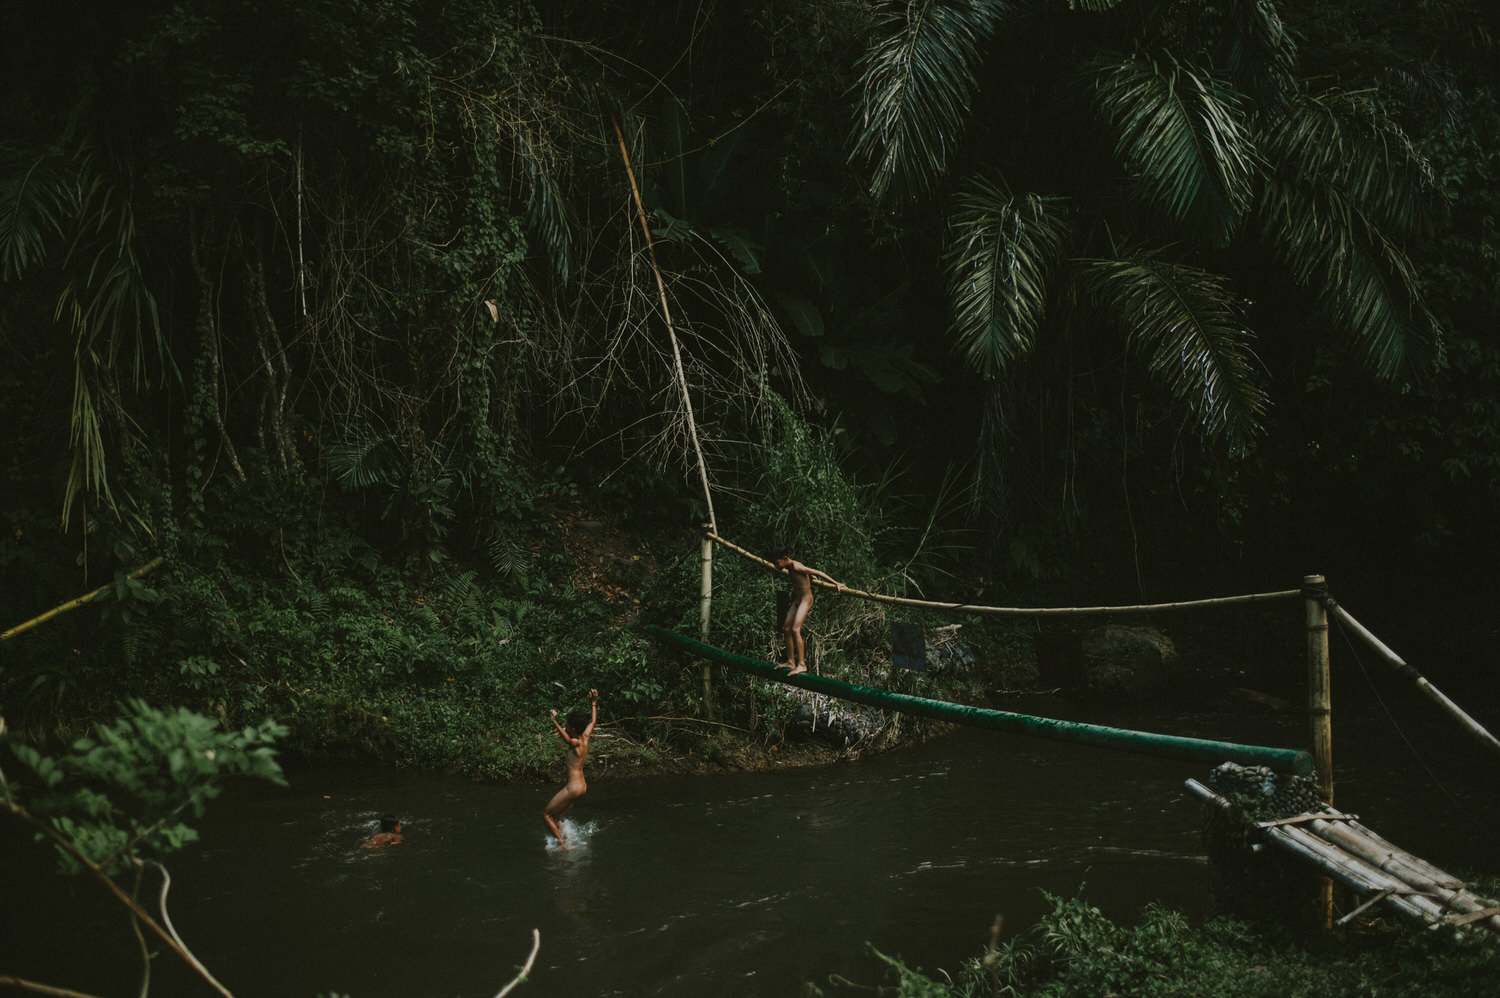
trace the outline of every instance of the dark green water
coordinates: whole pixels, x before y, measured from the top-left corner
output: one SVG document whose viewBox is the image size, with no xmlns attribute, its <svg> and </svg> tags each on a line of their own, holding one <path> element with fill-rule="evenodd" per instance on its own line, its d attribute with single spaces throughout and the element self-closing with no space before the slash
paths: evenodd
<svg viewBox="0 0 1500 998">
<path fill-rule="evenodd" d="M 218 802 L 200 825 L 204 840 L 173 862 L 172 915 L 185 940 L 237 996 L 309 997 L 334 991 L 364 998 L 491 996 L 512 978 L 540 929 L 541 951 L 523 995 L 784 996 L 837 974 L 870 985 L 885 972 L 866 944 L 930 971 L 956 968 L 979 953 L 998 914 L 1012 935 L 1050 907 L 1043 893 L 1083 894 L 1116 920 L 1128 921 L 1153 900 L 1202 918 L 1208 903 L 1198 805 L 1181 784 L 1208 776 L 1199 765 L 988 732 L 962 731 L 919 748 L 830 768 L 697 778 L 612 779 L 602 766 L 572 816 L 581 841 L 567 852 L 548 850 L 540 812 L 555 786 L 491 786 L 435 774 L 342 769 L 294 770 L 291 789 L 239 787 Z M 136 962 L 121 918 L 99 919 L 96 887 L 39 872 L 51 858 L 11 837 L 3 887 L 8 915 L 0 969 L 102 996 L 136 993 Z M 1425 778 L 1389 775 L 1409 763 L 1407 749 L 1387 738 L 1380 718 L 1351 716 L 1335 732 L 1342 807 L 1360 810 L 1368 825 L 1441 865 L 1494 854 L 1469 818 L 1493 802 L 1482 772 L 1451 777 L 1463 798 L 1427 797 Z M 1293 715 L 1204 715 L 1134 723 L 1149 730 L 1286 746 L 1304 744 L 1302 721 Z M 386 810 L 406 819 L 405 843 L 374 854 L 357 846 Z M 162 957 L 152 994 L 165 998 L 209 993 Z M 595 757 L 607 757 L 607 738 L 600 736 Z M 1125 713 L 1100 723 L 1131 724 Z M 1450 820 L 1431 820 L 1440 805 Z"/>
</svg>

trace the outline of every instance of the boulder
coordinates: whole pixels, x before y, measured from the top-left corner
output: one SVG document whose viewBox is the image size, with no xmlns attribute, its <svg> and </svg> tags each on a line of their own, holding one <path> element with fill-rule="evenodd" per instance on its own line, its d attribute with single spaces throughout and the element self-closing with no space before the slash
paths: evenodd
<svg viewBox="0 0 1500 998">
<path fill-rule="evenodd" d="M 1087 631 L 1082 636 L 1081 647 L 1084 664 L 1082 693 L 1094 696 L 1144 697 L 1170 686 L 1181 678 L 1182 664 L 1172 640 L 1154 627 L 1110 624 Z"/>
</svg>

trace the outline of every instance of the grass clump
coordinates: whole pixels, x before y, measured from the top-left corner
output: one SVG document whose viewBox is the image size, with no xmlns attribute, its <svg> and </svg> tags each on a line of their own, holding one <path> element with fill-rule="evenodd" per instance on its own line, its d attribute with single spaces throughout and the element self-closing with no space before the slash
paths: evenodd
<svg viewBox="0 0 1500 998">
<path fill-rule="evenodd" d="M 1373 921 L 1351 932 L 1307 935 L 1256 927 L 1220 916 L 1194 928 L 1180 912 L 1149 906 L 1137 926 L 1118 926 L 1085 900 L 1047 895 L 1054 909 L 1025 932 L 1001 943 L 998 939 L 956 973 L 931 976 L 907 966 L 900 958 L 874 951 L 886 967 L 889 980 L 876 991 L 900 998 L 1261 998 L 1457 998 L 1500 993 L 1500 945 L 1483 932 L 1458 933 Z M 836 977 L 830 982 L 835 991 L 871 989 Z M 822 989 L 809 987 L 809 994 L 824 996 Z"/>
</svg>

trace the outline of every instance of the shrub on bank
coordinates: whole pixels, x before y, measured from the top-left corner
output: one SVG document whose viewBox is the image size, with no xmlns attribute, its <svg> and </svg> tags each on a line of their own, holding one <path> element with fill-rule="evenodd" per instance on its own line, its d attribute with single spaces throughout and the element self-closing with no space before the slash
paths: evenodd
<svg viewBox="0 0 1500 998">
<path fill-rule="evenodd" d="M 997 940 L 957 972 L 928 974 L 908 966 L 898 957 L 877 953 L 889 968 L 890 985 L 879 990 L 899 998 L 1186 998 L 1463 998 L 1500 992 L 1500 945 L 1483 933 L 1464 935 L 1368 920 L 1350 931 L 1314 935 L 1256 928 L 1221 916 L 1195 928 L 1181 913 L 1151 906 L 1136 927 L 1120 927 L 1083 899 L 1048 895 L 1054 909 L 1028 930 L 1003 942 Z M 811 986 L 809 994 L 823 995 L 870 988 L 835 978 L 828 992 Z"/>
</svg>

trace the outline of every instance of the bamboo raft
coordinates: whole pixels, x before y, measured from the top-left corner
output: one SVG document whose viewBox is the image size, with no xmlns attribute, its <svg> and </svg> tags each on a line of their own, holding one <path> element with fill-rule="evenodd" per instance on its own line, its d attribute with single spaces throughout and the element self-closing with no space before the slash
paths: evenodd
<svg viewBox="0 0 1500 998">
<path fill-rule="evenodd" d="M 1329 809 L 1254 824 L 1269 843 L 1315 866 L 1365 899 L 1363 903 L 1338 920 L 1342 926 L 1379 903 L 1407 918 L 1426 923 L 1430 928 L 1479 926 L 1500 933 L 1500 901 L 1475 894 L 1463 881 L 1397 847 L 1361 824 L 1356 817 Z M 1189 790 L 1210 803 L 1228 810 L 1236 805 L 1195 779 L 1184 783 Z"/>
</svg>

